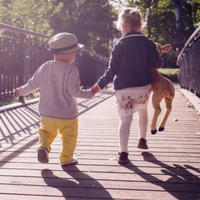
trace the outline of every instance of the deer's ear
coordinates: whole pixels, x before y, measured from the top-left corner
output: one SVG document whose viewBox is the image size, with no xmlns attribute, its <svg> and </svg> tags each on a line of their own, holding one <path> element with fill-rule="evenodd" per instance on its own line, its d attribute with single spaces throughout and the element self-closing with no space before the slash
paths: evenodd
<svg viewBox="0 0 200 200">
<path fill-rule="evenodd" d="M 169 44 L 165 44 L 167 45 L 162 46 L 162 50 L 163 52 L 167 52 L 171 49 L 171 45 Z"/>
</svg>

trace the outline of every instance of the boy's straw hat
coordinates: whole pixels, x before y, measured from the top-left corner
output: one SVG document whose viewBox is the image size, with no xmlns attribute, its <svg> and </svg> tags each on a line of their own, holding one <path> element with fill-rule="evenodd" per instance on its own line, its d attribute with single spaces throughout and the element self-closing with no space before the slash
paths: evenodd
<svg viewBox="0 0 200 200">
<path fill-rule="evenodd" d="M 51 38 L 49 42 L 49 47 L 51 48 L 47 49 L 52 53 L 59 54 L 68 54 L 73 53 L 80 50 L 84 45 L 78 43 L 76 36 L 70 33 L 65 32 L 57 34 Z"/>
</svg>

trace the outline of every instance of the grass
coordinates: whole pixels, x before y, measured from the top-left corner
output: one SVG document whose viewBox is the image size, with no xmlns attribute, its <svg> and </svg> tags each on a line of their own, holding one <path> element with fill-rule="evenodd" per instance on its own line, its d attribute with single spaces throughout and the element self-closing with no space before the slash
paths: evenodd
<svg viewBox="0 0 200 200">
<path fill-rule="evenodd" d="M 175 68 L 177 69 L 171 68 L 162 68 L 158 70 L 160 71 L 159 72 L 164 76 L 169 79 L 174 83 L 178 83 L 179 82 L 177 77 L 179 69 Z M 13 104 L 19 102 L 18 99 L 19 98 L 15 98 L 11 100 L 1 101 L 0 102 L 0 107 L 3 106 Z M 39 92 L 35 92 L 34 94 L 33 92 L 33 95 L 28 96 L 24 98 L 25 101 L 29 99 L 38 98 L 39 96 Z"/>
<path fill-rule="evenodd" d="M 2 106 L 14 104 L 18 102 L 18 99 L 14 98 L 13 100 L 1 101 L 0 102 L 0 108 Z"/>
<path fill-rule="evenodd" d="M 160 67 L 159 72 L 163 74 L 171 76 L 169 75 L 174 76 L 178 75 L 179 69 L 175 68 L 161 68 Z"/>
<path fill-rule="evenodd" d="M 0 108 L 2 106 L 11 105 L 19 102 L 19 99 L 15 97 L 16 98 L 6 100 L 4 101 L 0 101 Z M 39 96 L 39 92 L 36 92 L 32 93 L 32 94 L 25 97 L 24 96 L 24 101 L 36 98 L 40 97 Z"/>
<path fill-rule="evenodd" d="M 159 72 L 165 77 L 169 79 L 174 83 L 178 83 L 179 82 L 178 77 L 178 75 L 179 69 L 175 68 L 163 68 L 159 69 Z"/>
</svg>

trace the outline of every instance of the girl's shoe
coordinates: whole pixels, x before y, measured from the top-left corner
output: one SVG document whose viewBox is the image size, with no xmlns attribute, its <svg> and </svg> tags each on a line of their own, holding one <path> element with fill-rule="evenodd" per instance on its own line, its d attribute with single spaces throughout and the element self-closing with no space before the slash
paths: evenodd
<svg viewBox="0 0 200 200">
<path fill-rule="evenodd" d="M 119 164 L 127 164 L 129 161 L 128 157 L 128 153 L 124 152 L 119 153 L 118 151 L 118 159 L 117 159 Z"/>
<path fill-rule="evenodd" d="M 39 148 L 37 157 L 39 162 L 44 163 L 48 163 L 49 161 L 48 150 L 46 148 L 42 147 L 40 148 Z"/>
<path fill-rule="evenodd" d="M 143 138 L 140 138 L 139 142 L 137 147 L 141 149 L 148 149 L 147 142 L 148 141 Z"/>
<path fill-rule="evenodd" d="M 61 166 L 65 166 L 74 164 L 78 162 L 76 158 L 72 158 L 70 161 L 66 162 L 61 162 Z"/>
</svg>

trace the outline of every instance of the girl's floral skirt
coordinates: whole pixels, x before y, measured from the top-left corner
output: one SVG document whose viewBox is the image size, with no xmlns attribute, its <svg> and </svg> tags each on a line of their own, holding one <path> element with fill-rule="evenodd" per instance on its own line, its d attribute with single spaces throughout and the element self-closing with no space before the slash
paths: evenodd
<svg viewBox="0 0 200 200">
<path fill-rule="evenodd" d="M 148 102 L 149 97 L 151 92 L 151 85 L 146 85 L 148 86 L 136 87 L 128 88 L 120 90 L 116 90 L 116 94 L 117 102 L 116 100 L 117 108 L 117 112 L 119 116 L 129 115 L 134 113 L 143 105 Z"/>
</svg>

